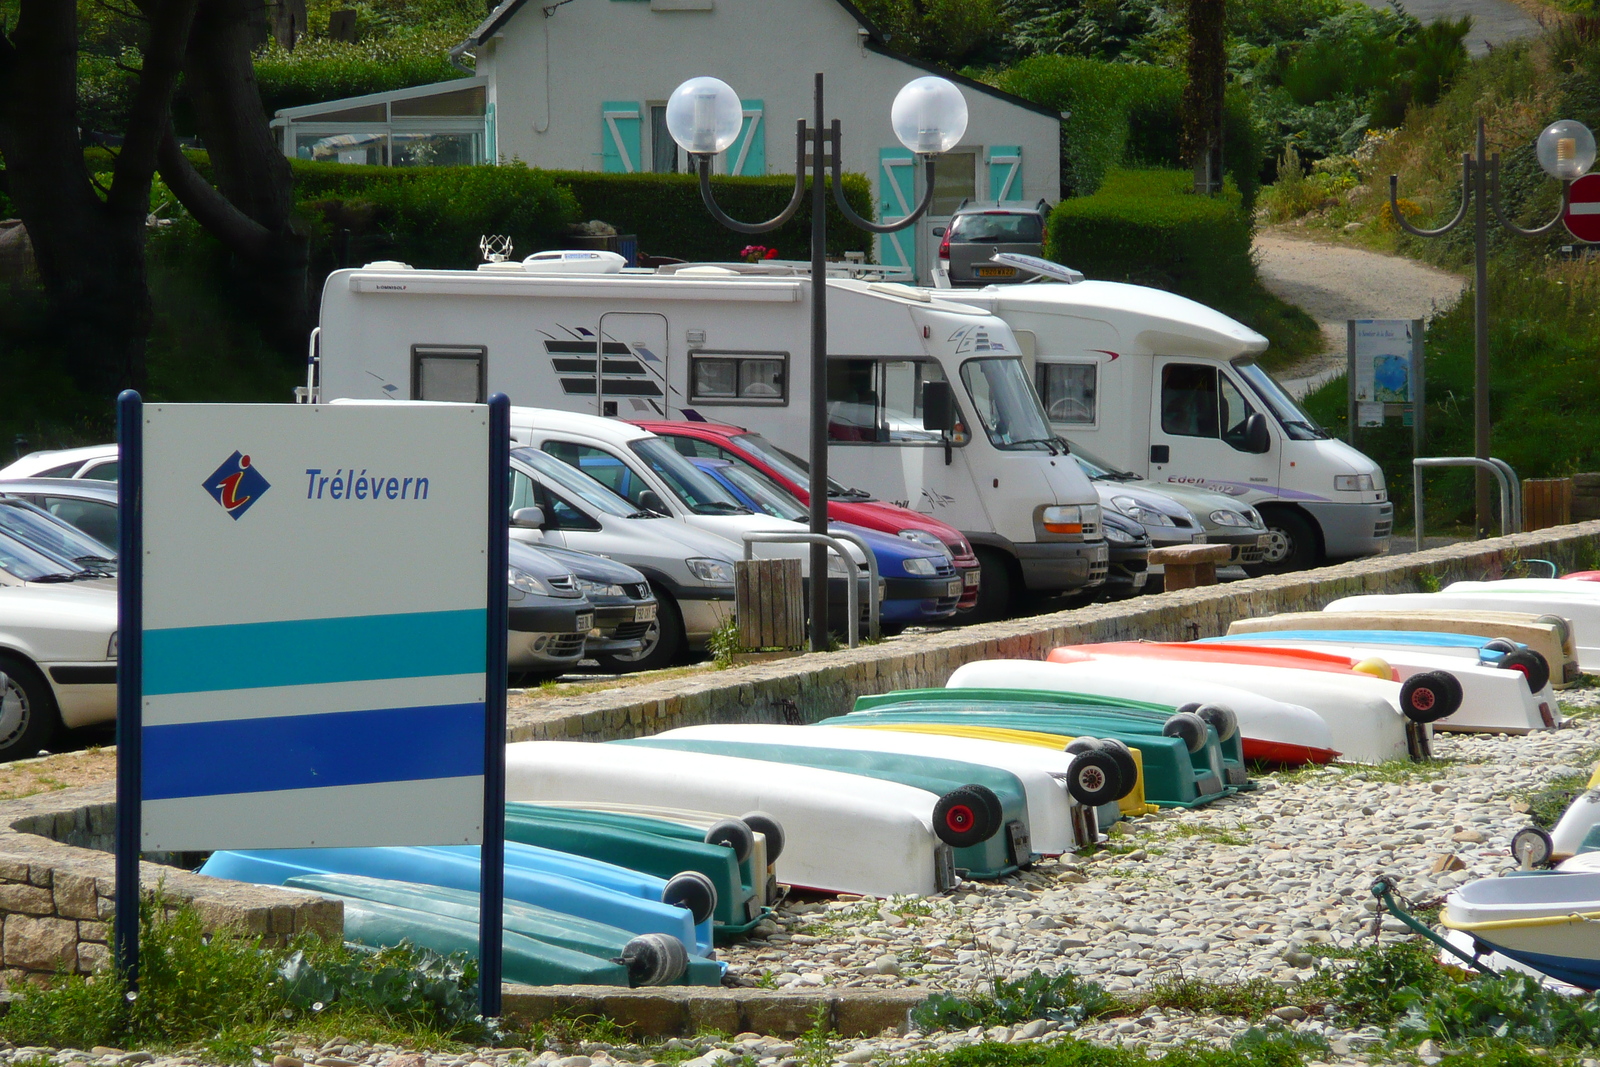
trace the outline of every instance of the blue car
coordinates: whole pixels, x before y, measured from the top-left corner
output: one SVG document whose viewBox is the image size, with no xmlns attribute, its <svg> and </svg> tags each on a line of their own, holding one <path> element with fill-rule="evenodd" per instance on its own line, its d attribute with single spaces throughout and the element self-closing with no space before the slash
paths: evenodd
<svg viewBox="0 0 1600 1067">
<path fill-rule="evenodd" d="M 830 523 L 830 528 L 860 536 L 872 550 L 885 588 L 880 610 L 881 628 L 886 632 L 897 632 L 906 626 L 941 622 L 954 616 L 962 591 L 962 579 L 947 551 L 852 524 Z M 754 512 L 803 523 L 809 520 L 808 508 L 774 480 L 750 466 L 725 459 L 694 457 L 689 460 Z"/>
</svg>

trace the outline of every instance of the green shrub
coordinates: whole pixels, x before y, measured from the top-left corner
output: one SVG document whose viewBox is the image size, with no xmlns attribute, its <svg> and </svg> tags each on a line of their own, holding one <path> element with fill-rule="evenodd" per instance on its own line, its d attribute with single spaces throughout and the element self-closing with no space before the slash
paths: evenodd
<svg viewBox="0 0 1600 1067">
<path fill-rule="evenodd" d="M 254 65 L 264 110 L 270 117 L 279 109 L 462 78 L 471 76 L 450 62 L 449 49 L 460 42 L 462 35 L 448 31 L 422 29 L 349 44 L 318 38 L 304 38 L 291 53 L 271 44 L 258 55 Z"/>
<path fill-rule="evenodd" d="M 912 1022 L 922 1029 L 964 1029 L 975 1026 L 1009 1025 L 1042 1018 L 1074 1026 L 1118 1008 L 1120 1003 L 1098 983 L 1084 980 L 1069 972 L 1052 976 L 1036 970 L 1018 981 L 997 980 L 991 993 L 967 997 L 935 992 L 912 1012 Z"/>
</svg>

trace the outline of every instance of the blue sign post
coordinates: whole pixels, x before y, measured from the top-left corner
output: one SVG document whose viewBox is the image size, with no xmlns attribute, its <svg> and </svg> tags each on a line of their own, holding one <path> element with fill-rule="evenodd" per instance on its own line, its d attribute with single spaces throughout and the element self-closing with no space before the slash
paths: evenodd
<svg viewBox="0 0 1600 1067">
<path fill-rule="evenodd" d="M 116 963 L 132 981 L 138 976 L 138 852 L 477 843 L 482 857 L 480 921 L 483 1012 L 498 1016 L 502 925 L 509 402 L 497 395 L 488 405 L 395 403 L 320 405 L 143 405 L 135 393 L 119 398 L 122 503 Z"/>
</svg>

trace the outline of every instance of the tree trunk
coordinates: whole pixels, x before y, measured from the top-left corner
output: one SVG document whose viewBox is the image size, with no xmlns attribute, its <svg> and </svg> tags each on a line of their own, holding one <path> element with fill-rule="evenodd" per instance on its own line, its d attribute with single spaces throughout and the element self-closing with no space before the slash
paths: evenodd
<svg viewBox="0 0 1600 1067">
<path fill-rule="evenodd" d="M 196 0 L 148 0 L 140 6 L 150 25 L 143 67 L 130 112 L 127 132 L 103 199 L 88 172 L 78 134 L 76 86 L 78 35 L 76 5 L 58 0 L 21 0 L 19 16 L 9 39 L 0 34 L 0 151 L 6 158 L 10 196 L 29 233 L 66 370 L 78 388 L 90 395 L 110 396 L 122 388 L 143 385 L 145 345 L 152 317 L 144 257 L 149 196 L 157 143 L 169 122 L 168 109 Z"/>
<path fill-rule="evenodd" d="M 1183 160 L 1195 167 L 1196 192 L 1215 193 L 1221 190 L 1222 126 L 1226 71 L 1225 37 L 1225 0 L 1187 0 L 1187 26 L 1189 38 L 1186 56 L 1186 82 L 1182 102 L 1182 139 L 1180 149 Z"/>
<path fill-rule="evenodd" d="M 280 145 L 266 120 L 253 68 L 251 41 L 263 0 L 200 0 L 184 63 L 185 86 L 207 151 L 216 186 L 209 185 L 186 159 L 170 135 L 161 144 L 161 174 L 183 204 L 232 254 L 252 311 L 260 318 L 264 331 L 278 347 L 298 350 L 311 326 L 307 288 L 308 241 L 293 221 L 293 176 Z"/>
</svg>

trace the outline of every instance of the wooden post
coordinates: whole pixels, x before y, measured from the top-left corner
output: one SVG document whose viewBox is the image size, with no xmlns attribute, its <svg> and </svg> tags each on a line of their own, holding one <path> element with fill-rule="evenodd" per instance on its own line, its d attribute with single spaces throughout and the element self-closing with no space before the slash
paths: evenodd
<svg viewBox="0 0 1600 1067">
<path fill-rule="evenodd" d="M 741 560 L 735 563 L 736 596 L 735 620 L 738 647 L 744 654 L 775 650 L 787 651 L 803 647 L 806 641 L 804 610 L 805 605 L 800 562 L 797 558 Z"/>
<path fill-rule="evenodd" d="M 1550 479 L 1530 479 L 1522 481 L 1524 531 L 1532 531 L 1573 522 L 1574 481 L 1571 477 Z"/>
</svg>

